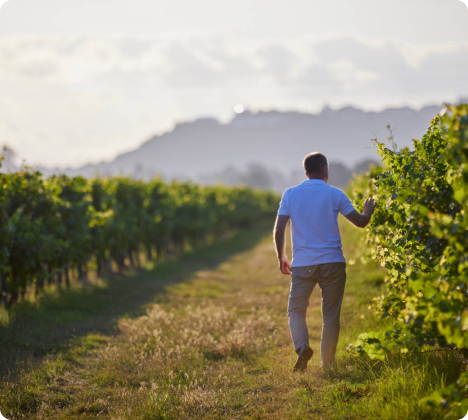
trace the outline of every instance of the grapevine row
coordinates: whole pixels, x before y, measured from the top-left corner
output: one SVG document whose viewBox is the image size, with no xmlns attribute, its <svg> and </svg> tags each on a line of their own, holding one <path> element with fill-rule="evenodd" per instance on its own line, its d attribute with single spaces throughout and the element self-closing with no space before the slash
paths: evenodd
<svg viewBox="0 0 468 420">
<path fill-rule="evenodd" d="M 248 227 L 275 212 L 279 198 L 272 192 L 256 191 L 245 187 L 201 186 L 188 181 L 166 183 L 158 177 L 147 183 L 124 177 L 86 179 L 82 177 L 52 176 L 46 179 L 38 172 L 28 167 L 17 173 L 0 174 L 0 300 L 8 307 L 18 301 L 31 286 L 36 294 L 41 292 L 46 282 L 69 285 L 72 271 L 80 279 L 84 279 L 89 269 L 94 269 L 99 276 L 115 267 L 121 270 L 127 265 L 138 266 L 140 255 L 144 252 L 148 259 L 178 252 L 188 246 L 197 246 L 219 237 L 230 230 Z"/>
<path fill-rule="evenodd" d="M 377 143 L 378 154 L 382 157 L 382 166 L 375 168 L 369 173 L 354 180 L 349 190 L 357 204 L 367 197 L 372 196 L 378 200 L 373 219 L 368 228 L 366 241 L 370 256 L 381 263 L 387 270 L 387 294 L 377 305 L 383 318 L 393 318 L 394 327 L 384 332 L 371 332 L 360 335 L 358 340 L 349 347 L 350 351 L 376 359 L 385 360 L 393 352 L 405 353 L 436 348 L 450 348 L 466 357 L 468 353 L 468 122 L 468 105 L 464 104 L 458 106 L 447 105 L 443 112 L 434 118 L 426 134 L 421 140 L 413 140 L 414 150 L 405 148 L 397 152 L 391 150 L 382 143 Z M 468 410 L 468 374 L 463 372 L 457 383 L 427 398 L 427 403 L 453 407 L 462 418 Z"/>
</svg>

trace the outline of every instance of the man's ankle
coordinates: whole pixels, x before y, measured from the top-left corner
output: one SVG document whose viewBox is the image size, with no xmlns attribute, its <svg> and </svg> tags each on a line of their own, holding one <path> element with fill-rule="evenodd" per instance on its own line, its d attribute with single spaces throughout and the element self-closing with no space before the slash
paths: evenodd
<svg viewBox="0 0 468 420">
<path fill-rule="evenodd" d="M 310 347 L 308 346 L 310 345 L 306 344 L 300 347 L 295 350 L 295 351 L 298 355 L 299 353 L 303 347 Z"/>
</svg>

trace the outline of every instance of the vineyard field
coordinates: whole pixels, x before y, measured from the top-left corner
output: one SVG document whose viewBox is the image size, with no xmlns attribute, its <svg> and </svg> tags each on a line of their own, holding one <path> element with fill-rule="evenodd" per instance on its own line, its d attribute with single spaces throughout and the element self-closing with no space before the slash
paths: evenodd
<svg viewBox="0 0 468 420">
<path fill-rule="evenodd" d="M 340 220 L 344 244 L 344 251 L 348 258 L 348 278 L 342 312 L 342 331 L 338 348 L 338 367 L 330 372 L 321 372 L 318 358 L 314 357 L 305 375 L 293 375 L 291 369 L 295 360 L 289 333 L 286 314 L 289 279 L 278 271 L 271 236 L 273 219 L 262 223 L 200 250 L 190 251 L 167 262 L 160 262 L 143 274 L 123 276 L 87 292 L 87 305 L 82 304 L 82 292 L 64 289 L 60 293 L 71 293 L 65 307 L 57 297 L 42 296 L 47 302 L 34 308 L 15 305 L 14 323 L 1 325 L 0 336 L 2 348 L 9 342 L 12 349 L 10 357 L 19 352 L 12 375 L 5 377 L 0 389 L 1 412 L 9 419 L 60 419 L 247 418 L 312 418 L 457 419 L 439 408 L 435 410 L 420 401 L 425 395 L 440 389 L 442 379 L 457 378 L 463 361 L 444 349 L 437 352 L 373 362 L 351 355 L 346 348 L 363 330 L 388 328 L 389 323 L 373 316 L 372 299 L 384 292 L 384 270 L 374 263 L 364 265 L 358 260 L 361 232 L 344 220 Z M 307 319 L 313 345 L 318 350 L 321 326 L 319 288 L 312 295 Z M 144 345 L 159 336 L 159 345 L 152 347 L 166 350 L 157 357 Z M 190 346 L 185 346 L 188 331 L 197 332 Z M 213 336 L 233 338 L 216 344 L 209 340 Z M 70 329 L 75 329 L 72 339 L 67 335 Z M 74 313 L 70 315 L 70 305 L 74 305 Z M 24 327 L 25 334 L 16 335 Z M 162 331 L 155 337 L 154 330 Z"/>
<path fill-rule="evenodd" d="M 86 179 L 82 177 L 52 176 L 46 179 L 37 171 L 27 167 L 20 172 L 0 174 L 0 301 L 6 307 L 11 307 L 33 289 L 36 296 L 42 293 L 45 284 L 70 287 L 70 280 L 74 273 L 78 280 L 86 280 L 90 271 L 94 271 L 98 276 L 115 271 L 121 272 L 129 266 L 133 268 L 140 266 L 142 250 L 148 261 L 168 255 L 173 255 L 185 249 L 209 242 L 235 229 L 248 227 L 265 217 L 274 213 L 277 199 L 274 193 L 253 190 L 245 187 L 199 186 L 190 181 L 165 183 L 158 177 L 147 183 L 124 177 Z"/>
<path fill-rule="evenodd" d="M 272 236 L 279 196 L 245 188 L 205 187 L 187 183 L 166 184 L 157 179 L 147 184 L 125 178 L 106 179 L 56 178 L 45 179 L 31 171 L 3 176 L 3 241 L 0 256 L 2 280 L 0 315 L 0 411 L 7 419 L 306 419 L 459 420 L 468 412 L 468 214 L 468 105 L 449 106 L 434 118 L 425 136 L 404 150 L 375 141 L 383 164 L 354 179 L 346 192 L 360 211 L 365 197 L 377 199 L 375 214 L 366 229 L 358 229 L 339 215 L 347 273 L 336 366 L 320 369 L 321 303 L 320 288 L 314 289 L 306 316 L 314 355 L 305 373 L 292 372 L 295 358 L 288 325 L 287 308 L 290 278 L 279 271 Z M 290 230 L 288 226 L 286 249 L 291 256 Z"/>
</svg>

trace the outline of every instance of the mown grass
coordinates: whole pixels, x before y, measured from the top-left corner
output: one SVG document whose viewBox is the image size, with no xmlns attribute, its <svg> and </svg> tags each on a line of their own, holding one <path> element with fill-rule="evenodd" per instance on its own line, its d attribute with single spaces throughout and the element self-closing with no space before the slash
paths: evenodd
<svg viewBox="0 0 468 420">
<path fill-rule="evenodd" d="M 106 280 L 103 285 L 86 291 L 77 290 L 39 302 L 32 308 L 18 308 L 9 322 L 2 327 L 8 338 L 1 338 L 2 349 L 11 340 L 6 361 L 12 373 L 3 380 L 0 392 L 0 411 L 9 419 L 193 419 L 197 418 L 290 419 L 322 418 L 327 419 L 452 419 L 454 415 L 439 408 L 427 408 L 421 399 L 457 377 L 465 361 L 459 354 L 445 350 L 391 357 L 386 362 L 375 362 L 350 356 L 345 347 L 366 330 L 384 328 L 388 321 L 380 321 L 369 307 L 373 298 L 382 292 L 384 272 L 373 264 L 363 265 L 358 262 L 347 267 L 347 282 L 342 311 L 342 327 L 335 368 L 324 371 L 319 368 L 319 351 L 321 324 L 319 287 L 312 294 L 308 314 L 311 344 L 316 352 L 305 374 L 291 373 L 295 357 L 289 333 L 286 310 L 290 278 L 279 273 L 272 241 L 272 220 L 249 231 L 241 232 L 222 242 L 159 264 L 141 275 Z M 349 261 L 356 259 L 360 232 L 345 222 L 342 226 L 345 255 Z M 18 327 L 26 328 L 26 332 L 18 332 Z M 71 306 L 73 315 L 66 314 Z"/>
</svg>

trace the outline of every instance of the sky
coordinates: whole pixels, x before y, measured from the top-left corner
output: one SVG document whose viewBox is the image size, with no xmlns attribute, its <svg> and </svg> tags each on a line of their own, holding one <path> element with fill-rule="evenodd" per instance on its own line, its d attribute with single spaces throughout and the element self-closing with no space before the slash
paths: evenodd
<svg viewBox="0 0 468 420">
<path fill-rule="evenodd" d="M 89 162 L 96 163 L 137 147 L 151 136 L 171 129 L 177 122 L 204 117 L 214 117 L 227 122 L 233 117 L 236 104 L 253 111 L 274 109 L 319 112 L 326 105 L 336 108 L 351 105 L 367 110 L 380 110 L 386 107 L 405 106 L 420 107 L 468 97 L 468 6 L 459 0 L 326 0 L 294 0 L 273 2 L 269 0 L 240 0 L 233 2 L 218 0 L 126 0 L 0 0 L 0 144 L 6 144 L 29 164 L 65 167 L 76 167 Z"/>
</svg>

